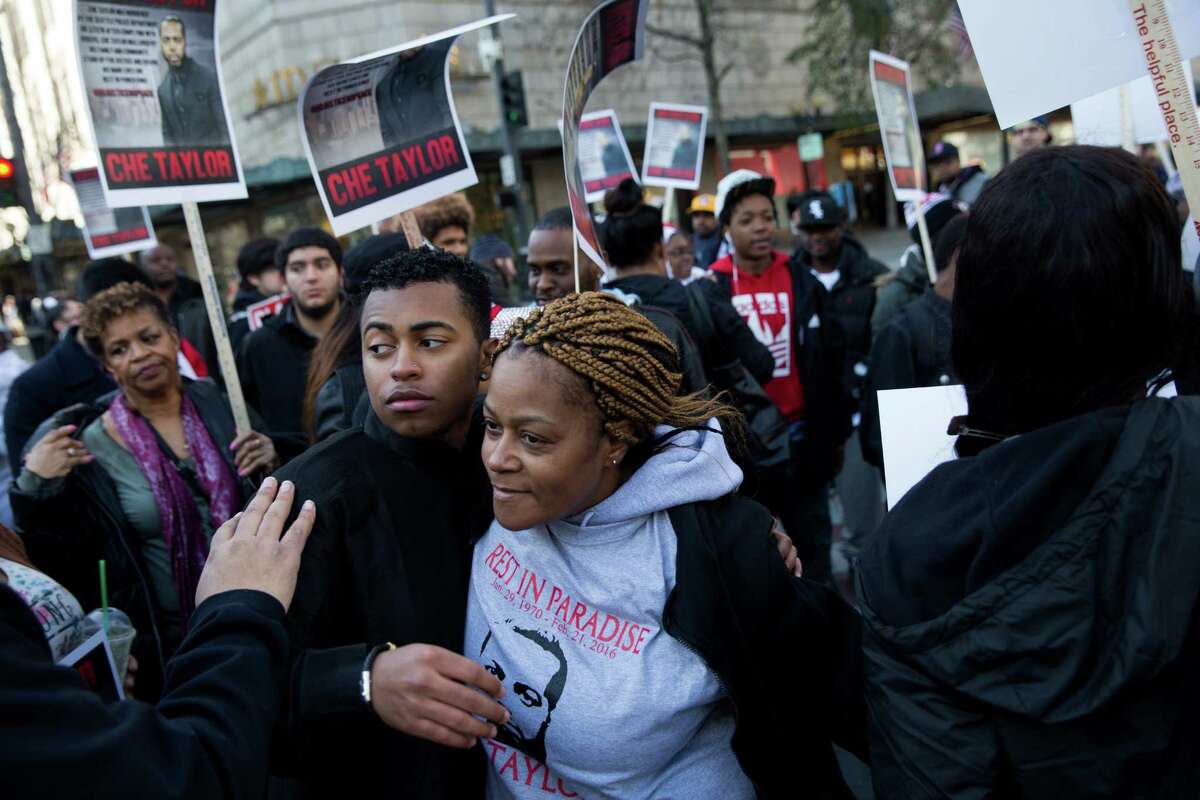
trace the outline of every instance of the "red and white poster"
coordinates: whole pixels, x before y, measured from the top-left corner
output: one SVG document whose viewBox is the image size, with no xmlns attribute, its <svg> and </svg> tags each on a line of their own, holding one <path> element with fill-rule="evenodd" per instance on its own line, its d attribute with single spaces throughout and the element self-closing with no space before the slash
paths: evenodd
<svg viewBox="0 0 1200 800">
<path fill-rule="evenodd" d="M 99 155 L 99 172 L 108 205 L 112 208 L 247 198 L 247 193 L 223 89 L 216 22 L 216 0 L 74 0 L 76 50 L 83 89 Z"/>
<path fill-rule="evenodd" d="M 85 223 L 84 236 L 89 258 L 97 259 L 150 249 L 157 245 L 156 235 L 147 210 L 145 206 L 110 208 L 106 203 L 98 168 L 93 167 L 70 171 L 70 176 Z"/>
<path fill-rule="evenodd" d="M 594 90 L 604 78 L 618 68 L 641 58 L 645 48 L 645 26 L 650 0 L 605 0 L 590 13 L 581 27 L 568 61 L 561 128 L 563 139 L 563 155 L 569 205 L 572 211 L 577 241 L 584 253 L 598 265 L 604 265 L 579 165 L 579 149 L 580 127 L 587 101 Z"/>
<path fill-rule="evenodd" d="M 901 202 L 920 201 L 924 196 L 925 173 L 924 154 L 913 96 L 908 62 L 871 50 L 870 55 L 870 78 L 889 174 L 896 199 Z"/>
<path fill-rule="evenodd" d="M 586 192 L 586 198 L 589 203 L 602 200 L 607 191 L 614 188 L 627 178 L 636 178 L 635 166 L 615 112 L 609 109 L 585 114 L 581 119 L 578 145 L 580 170 Z"/>
<path fill-rule="evenodd" d="M 268 298 L 251 305 L 246 308 L 248 326 L 250 331 L 259 330 L 266 319 L 281 312 L 290 300 L 290 295 L 283 293 Z"/>
<path fill-rule="evenodd" d="M 694 190 L 700 187 L 706 133 L 707 107 L 652 102 L 648 119 L 645 150 L 643 160 L 642 181 L 643 185 Z"/>
<path fill-rule="evenodd" d="M 297 108 L 306 154 L 320 196 L 334 233 L 340 236 L 477 183 L 477 177 L 453 99 L 449 74 L 449 54 L 458 36 L 514 17 L 509 13 L 480 20 L 325 68 L 311 77 L 299 96 Z"/>
</svg>

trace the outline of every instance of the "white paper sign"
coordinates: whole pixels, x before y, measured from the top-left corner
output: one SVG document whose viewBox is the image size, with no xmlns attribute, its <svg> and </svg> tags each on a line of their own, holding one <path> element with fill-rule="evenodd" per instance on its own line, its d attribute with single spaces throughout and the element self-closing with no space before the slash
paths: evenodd
<svg viewBox="0 0 1200 800">
<path fill-rule="evenodd" d="M 611 108 L 583 115 L 580 122 L 578 145 L 579 168 L 586 192 L 586 199 L 589 203 L 602 200 L 609 189 L 614 188 L 627 178 L 637 178 L 633 160 L 615 112 Z"/>
<path fill-rule="evenodd" d="M 652 103 L 648 121 L 642 175 L 642 185 L 694 190 L 700 187 L 706 132 L 707 108 L 698 106 Z"/>
<path fill-rule="evenodd" d="M 1128 0 L 959 0 L 959 6 L 1001 128 L 1006 128 L 1139 78 L 1147 69 Z M 1183 59 L 1200 56 L 1200 3 L 1195 0 L 1167 0 Z"/>
<path fill-rule="evenodd" d="M 871 83 L 889 175 L 896 199 L 902 202 L 922 201 L 925 196 L 925 164 L 923 146 L 913 96 L 909 66 L 906 62 L 872 50 L 869 57 Z"/>
<path fill-rule="evenodd" d="M 89 117 L 99 153 L 99 171 L 108 206 L 112 208 L 247 198 L 247 193 L 226 101 L 219 52 L 216 0 L 165 2 L 161 0 L 74 0 L 74 15 L 77 59 Z"/>
<path fill-rule="evenodd" d="M 321 69 L 308 80 L 297 101 L 297 111 L 307 158 L 331 227 L 340 236 L 477 183 L 477 176 L 454 103 L 449 76 L 449 53 L 458 36 L 514 17 L 511 13 L 485 19 Z"/>
<path fill-rule="evenodd" d="M 954 447 L 957 437 L 948 435 L 946 431 L 953 418 L 967 413 L 967 402 L 964 388 L 960 385 L 878 391 L 878 402 L 882 446 L 887 488 L 888 509 L 892 509 L 908 491 L 939 465 L 957 458 Z"/>
<path fill-rule="evenodd" d="M 106 203 L 98 169 L 94 167 L 70 171 L 70 177 L 85 222 L 84 239 L 90 258 L 97 259 L 150 249 L 157 245 L 156 235 L 146 207 L 110 208 Z"/>
<path fill-rule="evenodd" d="M 1124 146 L 1122 86 L 1070 104 L 1077 143 L 1101 146 Z M 1169 137 L 1150 77 L 1147 75 L 1124 86 L 1124 91 L 1128 98 L 1128 110 L 1130 128 L 1134 144 L 1146 144 L 1166 141 Z M 1191 96 L 1195 97 L 1194 82 L 1188 73 L 1188 83 Z"/>
</svg>

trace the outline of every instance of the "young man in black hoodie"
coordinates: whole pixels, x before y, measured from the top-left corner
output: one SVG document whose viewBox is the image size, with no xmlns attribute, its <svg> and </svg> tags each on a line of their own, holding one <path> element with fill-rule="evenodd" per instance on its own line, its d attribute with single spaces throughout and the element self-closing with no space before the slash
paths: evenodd
<svg viewBox="0 0 1200 800">
<path fill-rule="evenodd" d="M 238 357 L 238 370 L 247 402 L 259 412 L 273 438 L 282 437 L 293 444 L 280 453 L 285 460 L 301 452 L 308 442 L 303 430 L 303 401 L 310 356 L 319 339 L 331 329 L 341 305 L 342 249 L 334 237 L 318 228 L 300 228 L 291 232 L 276 251 L 275 262 L 283 274 L 291 300 L 284 309 L 266 320 L 263 326 L 244 338 Z"/>
<path fill-rule="evenodd" d="M 278 796 L 310 797 L 402 795 L 407 798 L 450 798 L 482 796 L 482 750 L 470 746 L 505 721 L 507 712 L 490 698 L 501 696 L 500 682 L 461 655 L 471 543 L 491 522 L 490 488 L 480 457 L 482 426 L 475 413 L 476 393 L 489 368 L 489 285 L 479 267 L 444 251 L 423 248 L 391 257 L 376 265 L 362 286 L 363 368 L 371 409 L 363 425 L 328 438 L 283 469 L 278 476 L 295 482 L 299 495 L 314 498 L 319 514 L 302 567 L 290 618 L 301 649 L 289 682 L 285 733 L 278 746 L 280 772 L 294 779 Z"/>
<path fill-rule="evenodd" d="M 228 319 L 227 327 L 232 346 L 236 352 L 242 341 L 249 333 L 249 319 L 246 311 L 250 306 L 279 294 L 286 289 L 281 272 L 275 261 L 275 253 L 280 243 L 274 238 L 259 238 L 246 243 L 238 252 L 237 266 L 240 277 L 239 287 L 233 302 L 233 312 Z"/>
</svg>

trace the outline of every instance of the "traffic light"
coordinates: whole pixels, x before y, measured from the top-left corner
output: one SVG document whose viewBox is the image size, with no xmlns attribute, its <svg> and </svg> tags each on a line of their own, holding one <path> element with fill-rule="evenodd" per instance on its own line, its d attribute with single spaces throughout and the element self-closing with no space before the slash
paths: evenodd
<svg viewBox="0 0 1200 800">
<path fill-rule="evenodd" d="M 17 189 L 16 172 L 13 162 L 6 158 L 0 157 L 0 207 L 20 206 L 19 195 Z"/>
<path fill-rule="evenodd" d="M 504 75 L 501 82 L 502 106 L 502 112 L 508 125 L 515 128 L 527 127 L 529 123 L 522 72 L 516 71 Z"/>
</svg>

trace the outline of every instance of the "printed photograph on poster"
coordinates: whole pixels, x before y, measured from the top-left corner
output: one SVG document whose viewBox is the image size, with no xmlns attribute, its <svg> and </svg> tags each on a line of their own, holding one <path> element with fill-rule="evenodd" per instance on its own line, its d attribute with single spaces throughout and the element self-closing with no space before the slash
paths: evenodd
<svg viewBox="0 0 1200 800">
<path fill-rule="evenodd" d="M 587 101 L 601 80 L 616 69 L 641 58 L 645 47 L 645 26 L 650 0 L 606 0 L 595 7 L 582 24 L 568 61 L 564 92 L 563 116 L 560 125 L 563 141 L 563 154 L 568 202 L 572 212 L 579 248 L 598 265 L 604 265 L 596 232 L 589 208 L 578 158 L 580 126 Z"/>
<path fill-rule="evenodd" d="M 602 200 L 606 192 L 615 187 L 627 178 L 637 178 L 636 169 L 614 110 L 608 109 L 586 114 L 581 119 L 578 145 L 579 165 L 586 193 L 586 200 L 590 203 Z"/>
<path fill-rule="evenodd" d="M 217 0 L 74 0 L 75 28 L 78 63 L 100 160 L 99 171 L 108 206 L 112 208 L 247 198 L 247 194 L 224 95 L 215 22 Z"/>
<path fill-rule="evenodd" d="M 648 120 L 642 174 L 642 185 L 695 190 L 700 185 L 706 135 L 707 107 L 661 103 L 652 103 Z"/>
<path fill-rule="evenodd" d="M 116 256 L 152 248 L 157 245 L 157 239 L 146 206 L 111 208 L 106 204 L 98 168 L 84 168 L 70 171 L 69 175 L 85 222 L 84 236 L 89 258 L 94 259 Z"/>
<path fill-rule="evenodd" d="M 297 109 L 308 161 L 327 215 L 335 234 L 340 236 L 478 182 L 454 103 L 449 79 L 449 54 L 458 36 L 514 17 L 509 14 L 494 16 L 325 68 L 311 77 L 299 95 Z"/>
<path fill-rule="evenodd" d="M 919 201 L 924 197 L 924 156 L 907 63 L 876 51 L 870 51 L 870 79 L 889 173 L 896 199 L 901 202 L 914 200 Z"/>
</svg>

